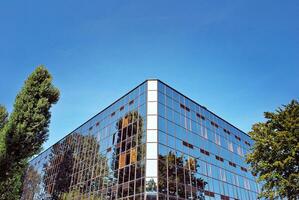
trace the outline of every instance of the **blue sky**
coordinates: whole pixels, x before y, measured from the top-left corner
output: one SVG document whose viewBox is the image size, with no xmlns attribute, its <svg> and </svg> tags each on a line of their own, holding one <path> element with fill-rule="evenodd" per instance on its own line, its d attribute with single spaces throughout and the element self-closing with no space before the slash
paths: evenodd
<svg viewBox="0 0 299 200">
<path fill-rule="evenodd" d="M 158 78 L 180 91 L 246 132 L 250 130 L 252 124 L 263 119 L 263 112 L 274 109 L 282 104 L 287 104 L 292 98 L 298 98 L 299 74 L 299 1 L 295 0 L 283 1 L 268 0 L 262 1 L 253 0 L 243 1 L 209 1 L 205 0 L 185 1 L 140 1 L 76 1 L 72 0 L 60 1 L 15 1 L 0 1 L 0 103 L 5 105 L 11 112 L 15 96 L 20 89 L 24 81 L 37 65 L 44 64 L 54 76 L 54 83 L 61 91 L 60 101 L 53 107 L 49 141 L 43 146 L 47 148 L 141 82 L 148 78 Z"/>
</svg>

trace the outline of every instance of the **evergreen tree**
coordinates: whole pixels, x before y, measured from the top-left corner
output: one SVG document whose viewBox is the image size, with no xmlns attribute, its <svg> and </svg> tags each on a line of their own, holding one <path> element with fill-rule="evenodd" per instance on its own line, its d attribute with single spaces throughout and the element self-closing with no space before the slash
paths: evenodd
<svg viewBox="0 0 299 200">
<path fill-rule="evenodd" d="M 262 183 L 262 190 L 260 196 L 269 199 L 285 198 L 290 199 L 299 199 L 299 120 L 299 106 L 298 101 L 292 100 L 289 104 L 277 109 L 276 112 L 265 112 L 265 117 L 267 121 L 263 123 L 258 123 L 253 125 L 252 130 L 249 134 L 255 142 L 252 152 L 247 157 L 247 161 L 251 166 L 253 174 L 258 176 L 258 181 Z"/>
<path fill-rule="evenodd" d="M 57 102 L 59 98 L 59 90 L 53 86 L 51 76 L 45 67 L 39 66 L 28 78 L 16 98 L 13 111 L 7 120 L 6 110 L 2 107 L 0 110 L 0 127 L 2 127 L 0 131 L 0 199 L 19 199 L 22 184 L 21 179 L 26 168 L 28 159 L 41 151 L 42 145 L 48 138 L 48 128 L 50 121 L 51 114 L 50 111 L 51 106 Z"/>
<path fill-rule="evenodd" d="M 8 115 L 8 114 L 5 107 L 1 105 L 0 106 L 0 132 L 2 128 L 3 128 L 7 121 Z"/>
</svg>

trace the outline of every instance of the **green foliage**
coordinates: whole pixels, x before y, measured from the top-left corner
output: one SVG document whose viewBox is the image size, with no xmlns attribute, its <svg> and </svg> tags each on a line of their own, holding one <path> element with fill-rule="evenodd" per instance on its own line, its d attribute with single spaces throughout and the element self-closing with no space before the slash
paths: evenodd
<svg viewBox="0 0 299 200">
<path fill-rule="evenodd" d="M 5 107 L 1 105 L 0 106 L 0 150 L 4 148 L 4 143 L 3 139 L 4 139 L 2 131 L 1 131 L 7 122 L 8 118 L 8 114 Z"/>
<path fill-rule="evenodd" d="M 18 199 L 20 193 L 21 181 L 28 159 L 41 151 L 42 144 L 48 139 L 48 127 L 51 115 L 50 110 L 51 106 L 57 102 L 59 98 L 59 90 L 52 85 L 52 78 L 47 69 L 40 65 L 28 78 L 20 92 L 16 98 L 13 111 L 7 120 L 6 110 L 1 107 L 0 110 L 0 124 L 2 127 L 0 131 L 0 199 Z"/>
<path fill-rule="evenodd" d="M 265 118 L 268 120 L 264 123 L 258 123 L 253 125 L 252 130 L 249 134 L 255 142 L 252 152 L 247 157 L 247 161 L 251 166 L 253 174 L 258 176 L 258 181 L 262 183 L 262 191 L 259 197 L 265 197 L 269 199 L 285 198 L 290 199 L 299 199 L 299 120 L 299 106 L 298 101 L 294 100 L 289 103 L 289 104 L 277 109 L 276 112 L 265 112 Z"/>
<path fill-rule="evenodd" d="M 8 114 L 5 107 L 1 105 L 0 106 L 0 132 L 1 130 L 7 122 L 8 116 Z"/>
</svg>

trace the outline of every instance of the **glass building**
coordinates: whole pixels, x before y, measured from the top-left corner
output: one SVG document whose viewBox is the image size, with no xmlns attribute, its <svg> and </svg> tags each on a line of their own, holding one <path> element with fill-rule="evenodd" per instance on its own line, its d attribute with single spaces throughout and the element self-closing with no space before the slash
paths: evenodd
<svg viewBox="0 0 299 200">
<path fill-rule="evenodd" d="M 131 200 L 152 199 L 168 199 L 172 200 L 185 199 L 191 199 L 252 200 L 256 199 L 259 190 L 255 179 L 248 170 L 244 155 L 249 151 L 252 141 L 248 135 L 197 103 L 160 81 L 155 79 L 147 80 L 66 136 L 61 140 L 30 161 L 28 168 L 25 175 L 22 197 L 23 200 L 58 199 L 98 200 L 127 199 Z"/>
</svg>

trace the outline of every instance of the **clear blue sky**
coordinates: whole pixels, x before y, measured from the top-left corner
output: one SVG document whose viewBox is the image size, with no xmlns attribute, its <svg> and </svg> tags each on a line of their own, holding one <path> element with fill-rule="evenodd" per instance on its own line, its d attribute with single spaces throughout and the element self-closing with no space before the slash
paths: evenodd
<svg viewBox="0 0 299 200">
<path fill-rule="evenodd" d="M 246 132 L 250 130 L 252 124 L 263 119 L 263 111 L 273 110 L 279 105 L 288 103 L 292 98 L 298 98 L 299 80 L 299 0 L 279 1 L 271 0 L 225 1 L 202 0 L 178 1 L 171 0 L 129 1 L 125 0 L 117 1 L 80 1 L 68 0 L 34 1 L 30 0 L 22 1 L 0 1 L 0 103 L 6 105 L 11 112 L 14 99 L 27 76 L 40 64 L 45 64 L 54 77 L 54 82 L 61 92 L 61 100 L 52 108 L 52 121 L 50 127 L 50 136 L 45 148 L 51 145 L 147 78 L 158 78 L 190 97 Z"/>
</svg>

